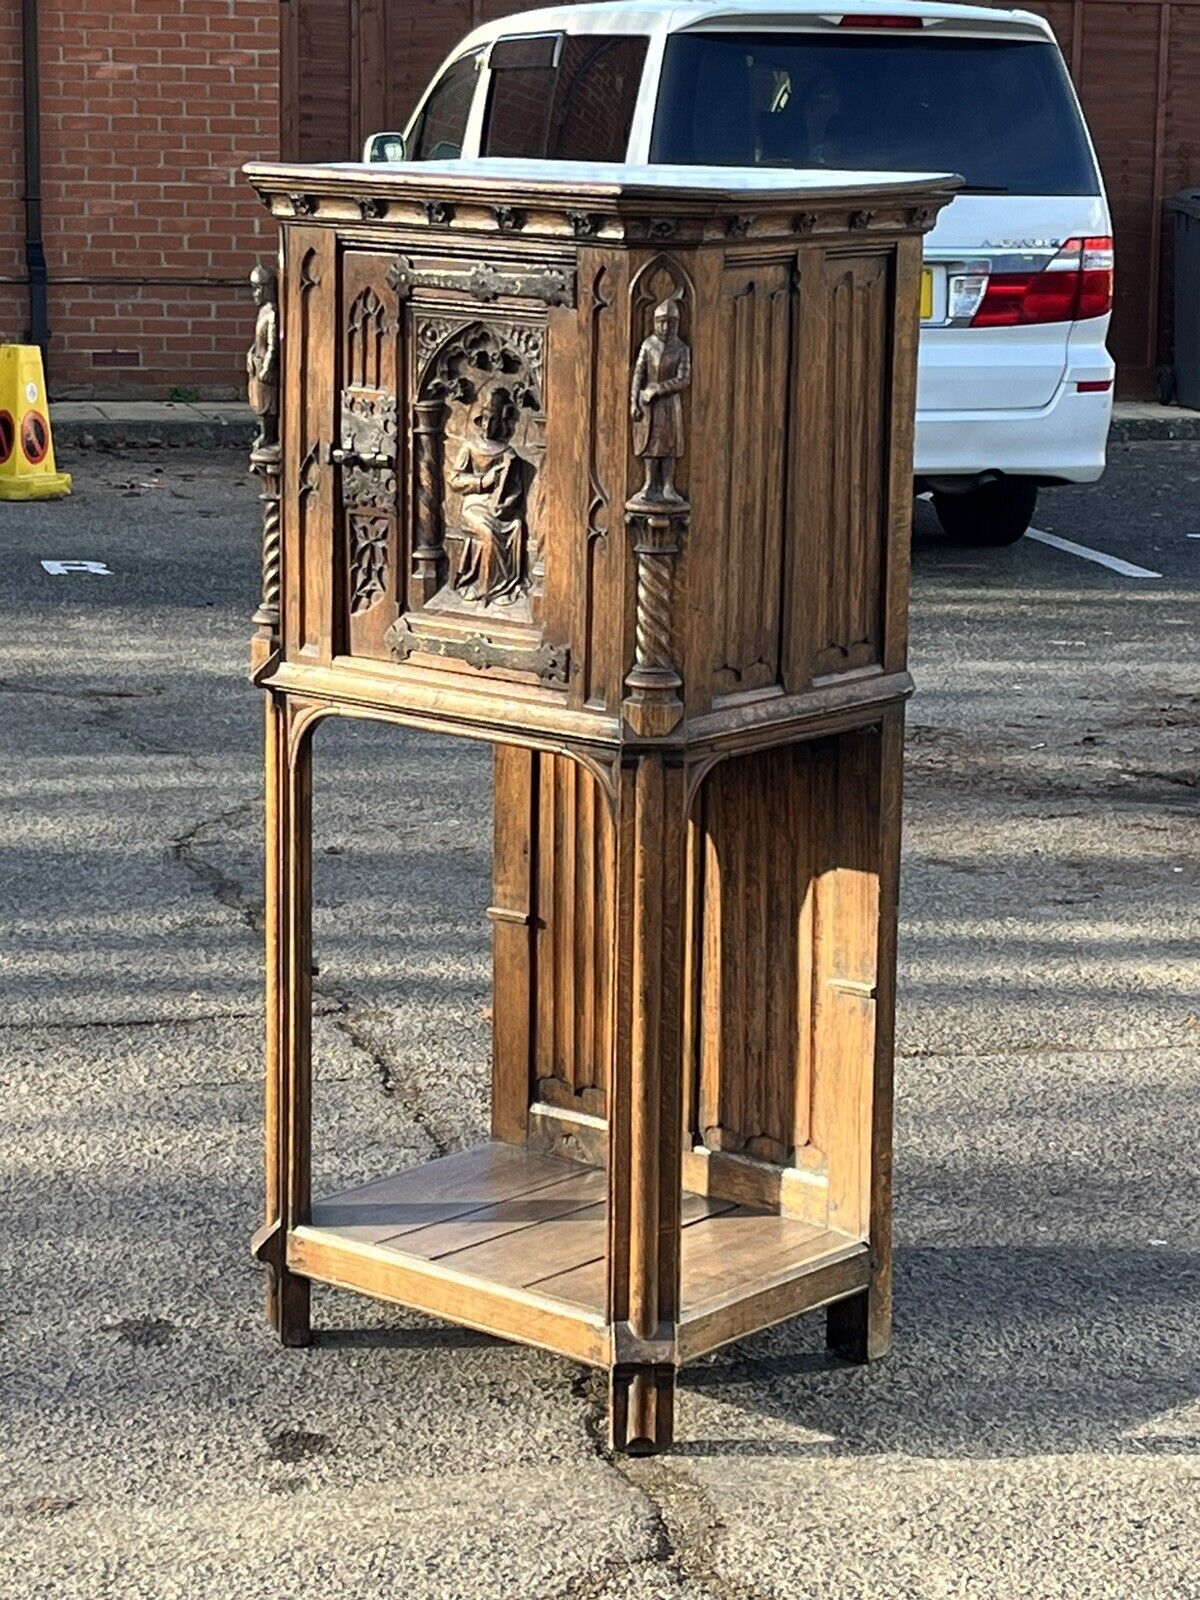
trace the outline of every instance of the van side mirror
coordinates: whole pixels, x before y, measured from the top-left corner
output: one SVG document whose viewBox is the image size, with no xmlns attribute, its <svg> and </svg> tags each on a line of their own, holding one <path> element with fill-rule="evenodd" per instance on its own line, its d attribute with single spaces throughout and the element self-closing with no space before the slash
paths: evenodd
<svg viewBox="0 0 1200 1600">
<path fill-rule="evenodd" d="M 364 163 L 401 163 L 408 159 L 406 140 L 403 132 L 385 131 L 370 135 L 365 142 L 362 159 Z"/>
</svg>

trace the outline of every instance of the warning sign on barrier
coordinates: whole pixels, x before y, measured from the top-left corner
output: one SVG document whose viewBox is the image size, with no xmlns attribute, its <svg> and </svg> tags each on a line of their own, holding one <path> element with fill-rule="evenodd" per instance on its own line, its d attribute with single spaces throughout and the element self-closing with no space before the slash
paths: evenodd
<svg viewBox="0 0 1200 1600">
<path fill-rule="evenodd" d="M 22 420 L 21 431 L 21 444 L 23 453 L 30 464 L 37 465 L 44 461 L 50 447 L 50 432 L 48 420 L 39 411 L 29 411 Z"/>
<path fill-rule="evenodd" d="M 71 491 L 71 475 L 57 471 L 45 393 L 41 351 L 35 346 L 0 345 L 0 500 L 29 500 L 61 497 Z"/>
</svg>

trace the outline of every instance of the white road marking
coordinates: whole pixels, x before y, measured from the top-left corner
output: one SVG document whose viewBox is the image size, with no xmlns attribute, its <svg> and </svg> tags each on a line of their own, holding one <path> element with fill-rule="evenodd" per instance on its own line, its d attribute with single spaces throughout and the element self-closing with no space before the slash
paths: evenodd
<svg viewBox="0 0 1200 1600">
<path fill-rule="evenodd" d="M 1031 527 L 1027 531 L 1027 537 L 1064 552 L 1105 567 L 1128 577 L 1147 579 L 1157 579 L 1162 577 L 1161 573 L 1140 566 L 1109 554 Z"/>
<path fill-rule="evenodd" d="M 49 575 L 68 575 L 74 573 L 86 573 L 92 575 L 113 575 L 105 563 L 91 560 L 49 560 L 43 559 L 40 564 Z"/>
</svg>

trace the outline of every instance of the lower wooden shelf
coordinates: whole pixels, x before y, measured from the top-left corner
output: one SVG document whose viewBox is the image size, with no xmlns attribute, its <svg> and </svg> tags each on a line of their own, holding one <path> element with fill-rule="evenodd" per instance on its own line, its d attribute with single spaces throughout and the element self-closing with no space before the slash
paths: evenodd
<svg viewBox="0 0 1200 1600">
<path fill-rule="evenodd" d="M 606 1318 L 606 1178 L 604 1170 L 495 1141 L 313 1203 L 310 1221 L 289 1234 L 286 1259 L 292 1271 L 314 1280 L 351 1288 L 494 1334 L 549 1348 L 581 1361 L 606 1367 L 612 1360 L 612 1338 Z M 869 1282 L 868 1248 L 854 1237 L 744 1205 L 685 1192 L 683 1197 L 682 1286 L 678 1358 L 684 1362 L 762 1327 L 853 1293 Z"/>
</svg>

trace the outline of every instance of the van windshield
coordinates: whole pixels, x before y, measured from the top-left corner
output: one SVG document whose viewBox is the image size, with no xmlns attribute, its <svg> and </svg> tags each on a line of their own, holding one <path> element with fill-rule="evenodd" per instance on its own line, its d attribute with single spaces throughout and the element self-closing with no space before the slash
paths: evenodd
<svg viewBox="0 0 1200 1600">
<path fill-rule="evenodd" d="M 651 149 L 652 162 L 665 163 L 960 173 L 970 191 L 1027 195 L 1098 194 L 1098 177 L 1061 56 L 1051 42 L 923 36 L 710 33 L 675 34 L 667 42 Z"/>
</svg>

